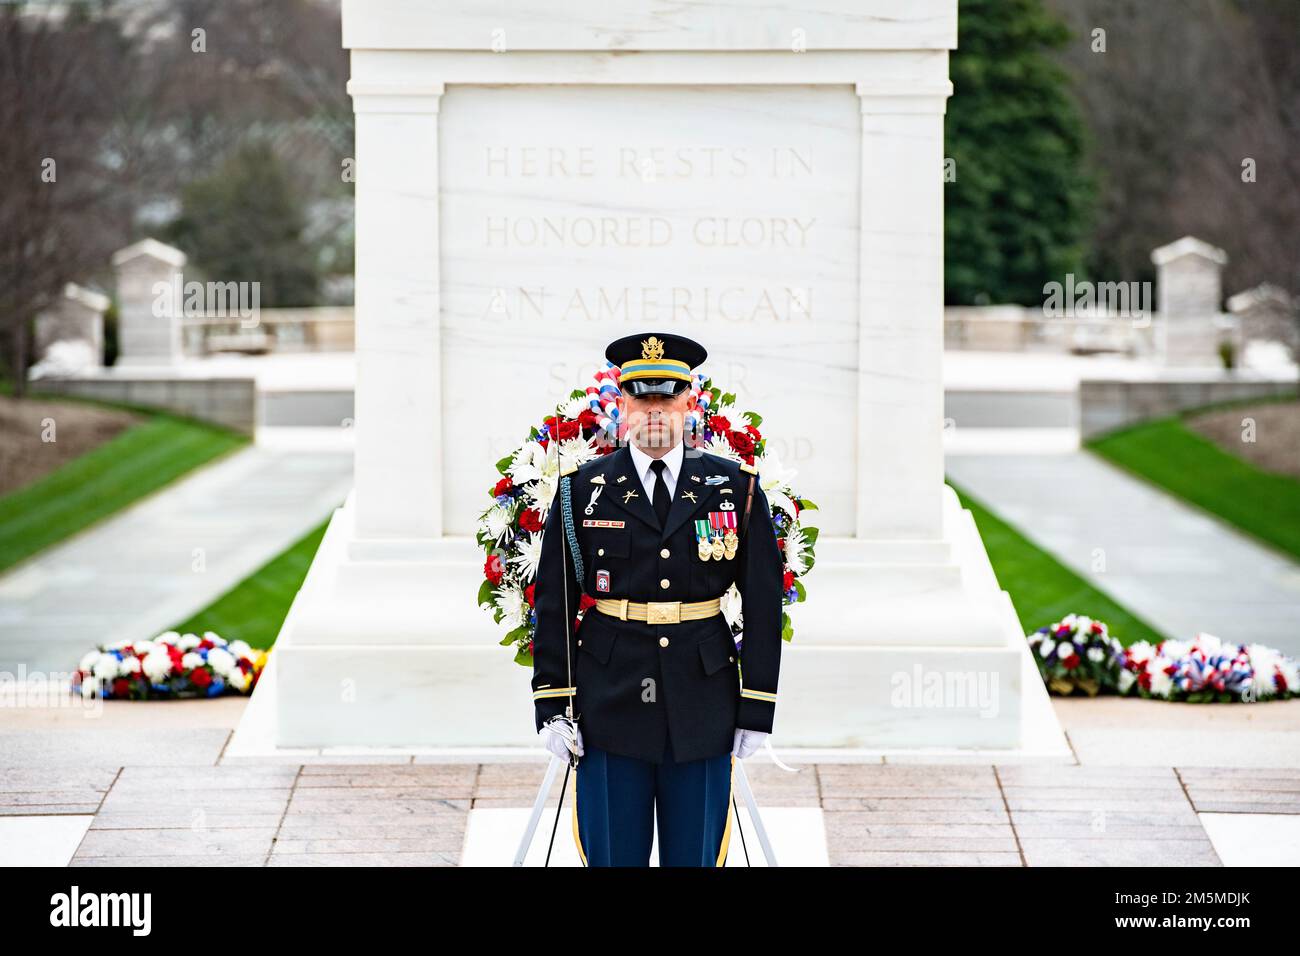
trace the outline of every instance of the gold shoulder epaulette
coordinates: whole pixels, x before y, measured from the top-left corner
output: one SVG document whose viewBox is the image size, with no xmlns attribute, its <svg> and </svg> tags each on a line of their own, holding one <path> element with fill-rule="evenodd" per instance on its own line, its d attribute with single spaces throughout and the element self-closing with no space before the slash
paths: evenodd
<svg viewBox="0 0 1300 956">
<path fill-rule="evenodd" d="M 563 467 L 562 468 L 560 474 L 564 476 L 577 471 L 579 466 L 571 462 Z"/>
<path fill-rule="evenodd" d="M 740 462 L 739 466 L 741 470 L 756 475 L 758 474 L 758 469 L 755 465 L 743 462 Z"/>
</svg>

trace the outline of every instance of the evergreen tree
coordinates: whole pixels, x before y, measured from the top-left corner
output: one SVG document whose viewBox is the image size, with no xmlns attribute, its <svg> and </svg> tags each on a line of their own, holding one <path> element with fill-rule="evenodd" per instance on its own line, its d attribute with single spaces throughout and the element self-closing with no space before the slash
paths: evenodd
<svg viewBox="0 0 1300 956">
<path fill-rule="evenodd" d="M 946 116 L 946 156 L 955 161 L 955 181 L 945 182 L 945 299 L 950 304 L 1016 303 L 1030 305 L 1043 302 L 1043 285 L 1072 272 L 1081 279 L 1087 218 L 1094 187 L 1084 171 L 1084 129 L 1065 74 L 1050 58 L 1050 51 L 1069 41 L 1068 30 L 1044 10 L 1039 0 L 960 0 L 958 47 L 951 57 L 950 72 L 954 88 Z"/>
<path fill-rule="evenodd" d="M 262 308 L 317 305 L 319 282 L 316 250 L 304 237 L 305 219 L 302 202 L 285 165 L 266 142 L 254 141 L 242 145 L 209 177 L 189 183 L 181 192 L 182 214 L 167 230 L 168 239 L 188 254 L 194 266 L 214 282 L 260 282 L 259 298 Z"/>
</svg>

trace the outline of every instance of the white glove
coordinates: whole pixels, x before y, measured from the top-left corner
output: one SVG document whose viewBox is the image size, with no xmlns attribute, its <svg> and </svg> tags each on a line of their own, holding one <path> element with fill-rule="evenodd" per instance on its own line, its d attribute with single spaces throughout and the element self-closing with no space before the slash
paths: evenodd
<svg viewBox="0 0 1300 956">
<path fill-rule="evenodd" d="M 740 728 L 736 728 L 735 733 L 732 752 L 738 759 L 744 759 L 756 752 L 769 735 L 764 732 Z"/>
<path fill-rule="evenodd" d="M 570 719 L 561 715 L 553 718 L 544 725 L 539 732 L 544 745 L 550 753 L 568 762 L 573 752 L 578 756 L 584 755 L 581 731 Z"/>
</svg>

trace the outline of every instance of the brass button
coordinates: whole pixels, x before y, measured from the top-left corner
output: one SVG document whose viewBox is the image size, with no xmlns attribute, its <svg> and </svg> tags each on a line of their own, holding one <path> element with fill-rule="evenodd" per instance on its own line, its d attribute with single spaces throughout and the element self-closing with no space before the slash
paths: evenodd
<svg viewBox="0 0 1300 956">
<path fill-rule="evenodd" d="M 580 646 L 582 645 L 582 640 L 580 639 L 577 640 L 577 645 Z"/>
<path fill-rule="evenodd" d="M 669 639 L 666 637 L 660 637 L 659 641 L 660 647 L 665 647 L 669 646 Z"/>
<path fill-rule="evenodd" d="M 729 656 L 729 659 L 728 657 L 729 662 L 734 662 L 735 659 L 734 656 Z"/>
<path fill-rule="evenodd" d="M 604 549 L 599 547 L 598 551 L 598 555 L 604 556 Z"/>
<path fill-rule="evenodd" d="M 670 586 L 669 579 L 665 578 L 660 580 L 660 584 L 661 588 L 666 589 Z"/>
<path fill-rule="evenodd" d="M 661 557 L 666 558 L 670 557 L 670 552 L 668 548 L 663 548 L 660 553 Z"/>
</svg>

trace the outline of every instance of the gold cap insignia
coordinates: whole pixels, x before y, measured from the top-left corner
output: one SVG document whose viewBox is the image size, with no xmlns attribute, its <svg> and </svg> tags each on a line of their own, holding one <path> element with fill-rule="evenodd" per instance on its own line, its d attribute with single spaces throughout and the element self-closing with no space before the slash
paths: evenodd
<svg viewBox="0 0 1300 956">
<path fill-rule="evenodd" d="M 653 360 L 658 360 L 663 358 L 665 349 L 665 343 L 652 334 L 648 339 L 641 341 L 642 351 L 641 355 L 642 359 Z"/>
</svg>

